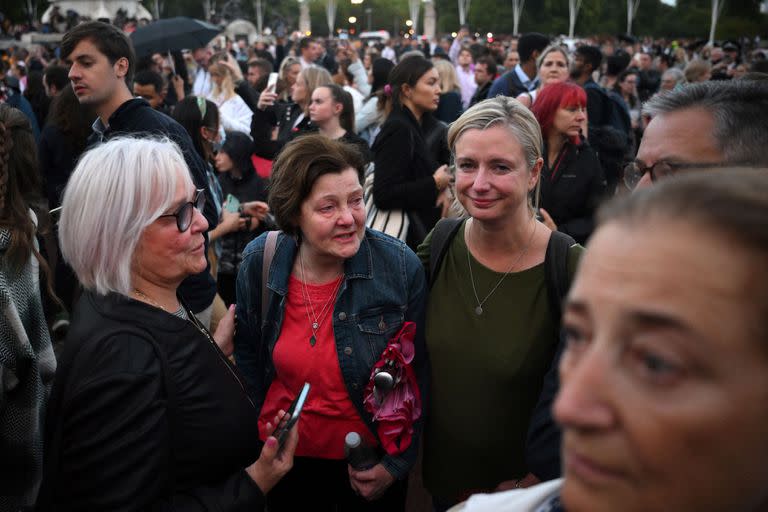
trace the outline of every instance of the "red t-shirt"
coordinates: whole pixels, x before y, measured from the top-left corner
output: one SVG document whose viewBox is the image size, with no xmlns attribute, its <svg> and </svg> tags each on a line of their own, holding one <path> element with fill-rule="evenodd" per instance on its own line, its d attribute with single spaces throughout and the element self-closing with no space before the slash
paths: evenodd
<svg viewBox="0 0 768 512">
<path fill-rule="evenodd" d="M 290 276 L 282 329 L 272 354 L 275 371 L 275 376 L 265 398 L 259 421 L 259 438 L 265 440 L 266 421 L 272 421 L 279 409 L 287 410 L 305 382 L 310 382 L 311 388 L 299 420 L 299 441 L 295 455 L 300 456 L 339 460 L 344 458 L 344 438 L 349 431 L 356 431 L 372 446 L 378 446 L 378 441 L 361 418 L 350 398 L 342 377 L 333 330 L 333 316 L 336 294 L 342 278 L 322 285 L 303 284 L 300 280 Z M 312 331 L 311 325 L 313 314 L 305 298 L 307 294 L 320 324 L 315 334 L 316 342 L 313 347 L 310 342 Z M 321 310 L 328 305 L 321 318 Z"/>
</svg>

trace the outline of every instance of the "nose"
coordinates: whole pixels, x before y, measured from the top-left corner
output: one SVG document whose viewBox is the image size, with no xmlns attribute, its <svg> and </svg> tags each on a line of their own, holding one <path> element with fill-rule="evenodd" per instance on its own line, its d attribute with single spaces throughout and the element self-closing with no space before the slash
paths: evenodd
<svg viewBox="0 0 768 512">
<path fill-rule="evenodd" d="M 580 122 L 586 119 L 586 112 L 584 108 L 579 108 L 576 114 L 576 120 L 580 121 Z"/>
<path fill-rule="evenodd" d="M 479 168 L 472 185 L 473 190 L 477 192 L 487 192 L 490 188 L 489 173 L 485 166 L 482 164 Z"/>
<path fill-rule="evenodd" d="M 77 66 L 76 64 L 72 64 L 69 70 L 68 74 L 68 78 L 71 80 L 75 79 L 74 78 L 79 76 L 79 71 L 77 70 Z"/>
<path fill-rule="evenodd" d="M 352 208 L 348 205 L 341 209 L 339 216 L 337 220 L 337 224 L 343 226 L 348 226 L 354 223 L 354 217 L 352 212 Z"/>
<path fill-rule="evenodd" d="M 610 427 L 613 421 L 613 415 L 610 407 L 608 395 L 613 387 L 609 381 L 609 356 L 603 351 L 595 350 L 594 342 L 591 347 L 584 349 L 585 353 L 579 354 L 570 353 L 572 349 L 567 349 L 562 356 L 559 368 L 560 372 L 561 386 L 553 407 L 553 415 L 557 422 L 564 428 L 587 429 L 596 429 Z"/>
<path fill-rule="evenodd" d="M 196 208 L 193 208 L 193 216 L 192 223 L 190 229 L 195 233 L 203 233 L 208 230 L 209 224 L 207 220 L 201 211 Z"/>
</svg>

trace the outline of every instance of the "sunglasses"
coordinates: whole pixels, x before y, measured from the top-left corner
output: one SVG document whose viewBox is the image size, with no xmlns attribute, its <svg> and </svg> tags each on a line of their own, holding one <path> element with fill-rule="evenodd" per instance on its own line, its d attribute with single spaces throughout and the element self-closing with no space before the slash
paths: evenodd
<svg viewBox="0 0 768 512">
<path fill-rule="evenodd" d="M 185 232 L 191 225 L 195 209 L 202 213 L 206 200 L 205 194 L 203 189 L 197 189 L 193 201 L 187 202 L 180 206 L 178 210 L 174 213 L 161 215 L 157 218 L 170 217 L 175 217 L 178 230 L 181 232 Z"/>
</svg>

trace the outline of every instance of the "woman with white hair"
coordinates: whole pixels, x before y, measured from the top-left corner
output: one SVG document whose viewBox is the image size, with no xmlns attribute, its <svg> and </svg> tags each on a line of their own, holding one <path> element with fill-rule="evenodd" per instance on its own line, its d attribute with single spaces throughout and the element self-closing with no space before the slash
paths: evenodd
<svg viewBox="0 0 768 512">
<path fill-rule="evenodd" d="M 204 236 L 208 224 L 201 212 L 206 199 L 202 191 L 195 189 L 179 148 L 170 142 L 118 137 L 86 153 L 72 175 L 63 198 L 59 234 L 61 251 L 84 288 L 65 343 L 51 397 L 45 441 L 44 481 L 38 505 L 40 510 L 224 510 L 261 509 L 266 492 L 290 469 L 298 435 L 292 432 L 281 452 L 274 437 L 267 438 L 262 448 L 257 436 L 258 414 L 246 393 L 242 378 L 227 357 L 233 352 L 234 312 L 233 307 L 212 336 L 177 295 L 177 288 L 186 276 L 200 272 L 206 267 Z M 268 430 L 286 416 L 280 410 Z"/>
</svg>

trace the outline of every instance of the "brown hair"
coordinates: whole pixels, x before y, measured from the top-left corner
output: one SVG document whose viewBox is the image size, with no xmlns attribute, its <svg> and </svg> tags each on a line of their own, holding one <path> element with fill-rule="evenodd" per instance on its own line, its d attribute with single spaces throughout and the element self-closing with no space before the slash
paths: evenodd
<svg viewBox="0 0 768 512">
<path fill-rule="evenodd" d="M 40 195 L 42 184 L 39 173 L 36 146 L 30 122 L 22 112 L 5 104 L 0 104 L 0 227 L 10 231 L 10 243 L 3 258 L 8 264 L 8 268 L 17 271 L 21 270 L 28 261 L 31 253 L 36 258 L 47 280 L 47 290 L 50 296 L 56 300 L 52 288 L 47 264 L 35 246 L 35 225 L 29 214 L 30 207 L 35 211 L 42 232 L 49 223 L 47 210 L 38 206 L 44 203 Z"/>
<path fill-rule="evenodd" d="M 285 146 L 273 164 L 268 202 L 279 228 L 287 234 L 299 235 L 298 222 L 302 204 L 310 194 L 315 183 L 323 174 L 338 173 L 350 168 L 355 169 L 362 185 L 365 162 L 359 151 L 352 145 L 339 141 L 330 139 L 320 134 L 309 134 L 298 138 Z"/>
<path fill-rule="evenodd" d="M 765 264 L 768 259 L 768 168 L 727 168 L 691 172 L 665 180 L 657 185 L 615 199 L 600 209 L 597 217 L 600 225 L 615 222 L 635 226 L 656 219 L 688 223 L 703 231 L 720 235 L 732 247 L 736 248 L 734 255 L 741 253 L 752 257 L 740 262 L 733 261 L 735 265 L 752 264 L 752 275 L 757 274 L 745 294 L 758 309 L 759 319 L 763 322 L 761 336 L 768 334 L 768 292 L 764 287 L 768 274 Z"/>
</svg>

